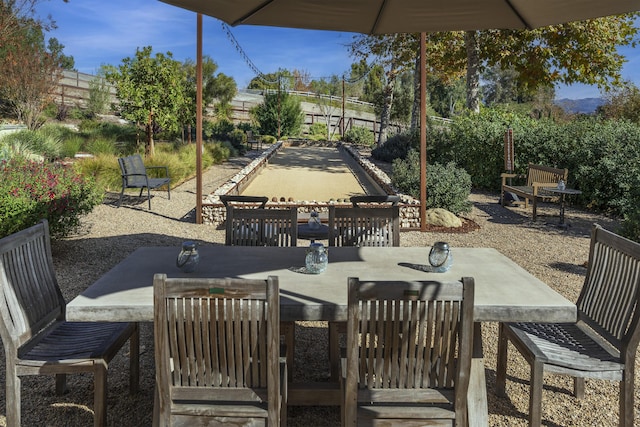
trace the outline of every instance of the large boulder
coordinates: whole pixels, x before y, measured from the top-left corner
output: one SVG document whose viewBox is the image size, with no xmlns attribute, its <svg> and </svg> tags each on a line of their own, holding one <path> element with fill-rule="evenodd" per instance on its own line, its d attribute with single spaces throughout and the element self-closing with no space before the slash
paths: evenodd
<svg viewBox="0 0 640 427">
<path fill-rule="evenodd" d="M 426 212 L 426 223 L 436 226 L 440 226 L 450 228 L 457 228 L 462 226 L 462 220 L 448 210 L 440 208 L 436 208 L 432 209 L 428 209 Z"/>
</svg>

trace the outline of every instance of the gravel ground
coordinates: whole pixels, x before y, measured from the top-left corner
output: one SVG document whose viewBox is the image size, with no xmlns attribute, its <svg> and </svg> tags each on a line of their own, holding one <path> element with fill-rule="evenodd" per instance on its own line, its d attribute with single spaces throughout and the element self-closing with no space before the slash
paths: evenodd
<svg viewBox="0 0 640 427">
<path fill-rule="evenodd" d="M 153 192 L 151 212 L 147 208 L 147 202 L 134 196 L 128 197 L 120 208 L 116 208 L 118 194 L 109 194 L 105 202 L 83 220 L 83 228 L 77 235 L 54 244 L 54 263 L 65 298 L 69 301 L 139 246 L 179 246 L 183 240 L 194 240 L 202 244 L 224 244 L 224 230 L 194 223 L 195 181 L 190 181 L 172 190 L 169 201 L 166 192 Z M 446 240 L 454 247 L 494 247 L 572 301 L 576 300 L 584 278 L 591 225 L 596 222 L 609 229 L 615 229 L 617 223 L 606 218 L 567 208 L 567 221 L 572 225 L 566 230 L 557 229 L 558 205 L 543 205 L 539 210 L 540 217 L 535 223 L 530 220 L 531 210 L 520 207 L 504 208 L 499 206 L 497 194 L 475 193 L 471 196 L 474 208 L 466 217 L 480 225 L 479 229 L 468 233 L 402 232 L 401 246 L 429 246 L 435 241 Z M 572 383 L 569 377 L 546 375 L 543 396 L 543 424 L 549 426 L 615 426 L 618 422 L 618 385 L 605 381 L 587 381 L 585 400 L 577 400 L 571 395 Z M 23 426 L 83 426 L 92 424 L 92 378 L 86 374 L 69 377 L 70 393 L 55 397 L 53 379 L 44 377 L 24 378 L 23 383 Z M 127 388 L 128 349 L 123 349 L 110 365 L 108 400 L 109 426 L 150 426 L 153 401 L 153 341 L 151 325 L 145 323 L 142 327 L 141 392 L 130 397 Z M 498 398 L 494 394 L 497 335 L 497 324 L 484 324 L 483 336 L 489 404 L 490 426 L 525 426 L 528 409 L 528 366 L 515 350 L 510 351 L 507 387 L 508 398 Z M 326 325 L 321 322 L 302 322 L 297 325 L 296 358 L 301 361 L 293 379 L 327 380 Z M 289 426 L 339 426 L 338 408 L 298 407 L 288 409 Z M 240 169 L 250 158 L 240 158 L 212 168 L 204 174 L 204 192 L 210 192 Z M 4 408 L 4 369 L 0 368 L 0 408 Z M 636 386 L 636 415 L 640 400 Z M 4 416 L 0 416 L 0 425 L 5 425 Z M 637 414 L 635 425 L 640 425 Z"/>
</svg>

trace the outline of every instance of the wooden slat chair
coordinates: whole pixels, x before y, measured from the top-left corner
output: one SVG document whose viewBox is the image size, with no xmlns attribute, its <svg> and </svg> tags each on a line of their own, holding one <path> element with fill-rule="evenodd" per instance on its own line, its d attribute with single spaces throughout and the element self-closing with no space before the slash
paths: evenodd
<svg viewBox="0 0 640 427">
<path fill-rule="evenodd" d="M 266 280 L 195 278 L 168 278 L 163 273 L 154 276 L 154 332 L 158 420 L 154 420 L 154 425 L 165 426 L 257 425 L 270 426 L 286 425 L 286 394 L 287 380 L 286 362 L 279 357 L 279 295 L 278 278 L 272 275 Z"/>
<path fill-rule="evenodd" d="M 585 378 L 605 379 L 620 382 L 619 406 L 620 426 L 630 427 L 634 426 L 634 369 L 636 352 L 640 336 L 640 245 L 594 225 L 591 238 L 588 268 L 583 287 L 577 301 L 578 319 L 576 323 L 564 324 L 512 323 L 500 324 L 496 388 L 499 395 L 505 395 L 507 355 L 508 340 L 512 342 L 531 367 L 529 417 L 529 426 L 540 426 L 543 379 L 543 371 L 574 376 L 574 393 L 578 399 L 584 396 Z"/>
<path fill-rule="evenodd" d="M 235 246 L 297 246 L 297 211 L 295 207 L 283 209 L 270 209 L 254 208 L 244 209 L 231 206 L 226 209 L 225 227 L 226 225 L 225 244 Z"/>
<path fill-rule="evenodd" d="M 274 246 L 293 247 L 297 246 L 297 209 L 293 207 L 288 209 L 265 209 L 264 207 L 268 199 L 260 196 L 225 196 L 222 200 L 226 207 L 226 225 L 225 246 Z M 280 331 L 283 336 L 287 354 L 287 363 L 290 371 L 293 372 L 294 368 L 295 336 L 295 322 L 281 322 Z M 256 208 L 241 208 L 236 206 L 248 206 L 246 205 L 260 206 Z"/>
<path fill-rule="evenodd" d="M 252 207 L 265 208 L 266 204 L 269 198 L 265 196 L 256 196 L 234 195 L 221 195 L 220 199 L 224 206 L 227 208 L 231 206 L 240 207 Z"/>
<path fill-rule="evenodd" d="M 391 205 L 384 207 L 361 207 L 343 208 L 329 207 L 329 246 L 400 246 L 399 223 L 399 207 L 391 201 Z M 340 357 L 340 348 L 339 344 L 340 336 L 346 334 L 346 322 L 329 322 L 328 326 L 329 332 L 329 348 L 330 378 L 334 381 L 338 380 Z M 364 202 L 364 199 L 352 197 L 352 203 Z M 389 202 L 384 195 L 385 200 L 378 200 L 374 203 Z M 367 203 L 373 202 L 368 195 Z"/>
<path fill-rule="evenodd" d="M 151 203 L 150 190 L 166 186 L 168 194 L 168 199 L 170 199 L 170 179 L 167 166 L 151 166 L 145 167 L 142 158 L 138 153 L 127 157 L 119 158 L 118 160 L 121 171 L 122 183 L 122 188 L 118 203 L 118 207 L 120 206 L 123 198 L 125 189 L 130 188 L 139 188 L 140 192 L 139 197 L 142 197 L 142 192 L 146 187 L 149 207 L 151 211 Z M 164 177 L 156 177 L 158 178 L 149 177 L 148 172 L 151 169 L 164 170 Z"/>
<path fill-rule="evenodd" d="M 346 359 L 342 360 L 341 386 L 343 393 L 342 421 L 345 426 L 368 425 L 393 426 L 397 425 L 418 426 L 467 426 L 467 398 L 472 354 L 473 330 L 474 282 L 472 277 L 455 282 L 427 282 L 361 281 L 357 278 L 348 278 L 348 318 Z"/>
<path fill-rule="evenodd" d="M 137 323 L 65 322 L 65 302 L 57 282 L 52 262 L 48 222 L 44 220 L 38 224 L 0 240 L 0 334 L 4 347 L 6 366 L 6 426 L 17 426 L 21 425 L 21 377 L 28 375 L 56 375 L 56 394 L 63 394 L 66 389 L 66 374 L 94 373 L 94 426 L 105 426 L 107 418 L 106 410 L 107 372 L 108 364 L 126 342 L 130 340 L 130 393 L 137 392 L 139 377 L 139 334 Z"/>
<path fill-rule="evenodd" d="M 394 195 L 364 195 L 360 196 L 354 196 L 350 197 L 353 207 L 363 207 L 367 205 L 376 204 L 374 205 L 388 204 L 392 206 L 396 206 L 401 200 L 400 196 Z"/>
<path fill-rule="evenodd" d="M 366 208 L 362 207 L 343 208 L 329 207 L 329 246 L 399 246 L 400 237 L 399 230 L 399 206 L 395 206 Z"/>
</svg>

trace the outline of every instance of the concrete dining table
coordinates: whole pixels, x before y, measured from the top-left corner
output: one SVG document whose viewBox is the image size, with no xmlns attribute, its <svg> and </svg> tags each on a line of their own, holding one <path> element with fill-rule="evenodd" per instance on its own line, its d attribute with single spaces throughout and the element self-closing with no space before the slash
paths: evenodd
<svg viewBox="0 0 640 427">
<path fill-rule="evenodd" d="M 180 247 L 142 247 L 133 252 L 78 296 L 67 304 L 67 319 L 71 321 L 120 321 L 153 322 L 153 277 L 155 273 L 164 273 L 171 277 L 218 277 L 265 278 L 270 275 L 279 276 L 281 321 L 347 321 L 347 281 L 350 276 L 366 280 L 415 280 L 450 281 L 469 276 L 475 278 L 474 327 L 474 355 L 469 393 L 470 425 L 488 426 L 488 412 L 481 332 L 482 322 L 523 321 L 548 322 L 573 322 L 577 317 L 575 305 L 497 250 L 489 248 L 453 248 L 454 263 L 449 271 L 442 273 L 431 272 L 427 262 L 430 247 L 329 247 L 329 268 L 322 274 L 307 274 L 304 267 L 305 247 L 253 247 L 202 245 L 199 249 L 200 261 L 195 273 L 184 273 L 175 264 Z M 303 388 L 289 397 L 289 405 L 321 404 L 338 405 L 340 396 L 336 385 L 323 391 L 315 388 L 310 394 L 305 394 Z"/>
</svg>

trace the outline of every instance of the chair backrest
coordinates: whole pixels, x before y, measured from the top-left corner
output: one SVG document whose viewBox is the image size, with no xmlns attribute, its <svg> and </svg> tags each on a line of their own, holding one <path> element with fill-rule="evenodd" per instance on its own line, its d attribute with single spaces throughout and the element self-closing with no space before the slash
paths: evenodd
<svg viewBox="0 0 640 427">
<path fill-rule="evenodd" d="M 361 207 L 339 208 L 333 206 L 329 207 L 329 246 L 400 246 L 399 221 L 399 206 L 368 208 Z"/>
<path fill-rule="evenodd" d="M 529 164 L 527 172 L 527 186 L 533 186 L 533 183 L 548 183 L 557 184 L 561 178 L 566 183 L 568 176 L 568 169 L 560 169 L 541 165 Z"/>
<path fill-rule="evenodd" d="M 147 181 L 146 177 L 147 173 L 142 157 L 138 154 L 132 155 L 118 159 L 125 187 L 128 186 L 134 186 L 146 185 Z"/>
<path fill-rule="evenodd" d="M 395 398 L 405 403 L 423 403 L 427 400 L 442 404 L 450 403 L 461 417 L 466 417 L 466 404 L 472 352 L 473 326 L 474 280 L 468 277 L 456 282 L 437 282 L 361 281 L 357 278 L 348 278 L 347 365 L 345 389 L 348 415 L 347 420 L 355 419 L 355 402 L 390 402 L 394 395 L 389 395 L 389 390 L 410 390 L 410 393 L 395 394 Z"/>
<path fill-rule="evenodd" d="M 396 206 L 401 200 L 400 196 L 394 195 L 364 195 L 362 196 L 354 196 L 350 197 L 353 207 L 361 207 L 364 205 L 372 204 L 379 205 L 384 204 L 388 204 L 392 206 Z"/>
<path fill-rule="evenodd" d="M 57 282 L 52 261 L 48 223 L 46 219 L 34 226 L 0 239 L 0 313 L 2 319 L 0 330 L 7 358 L 16 357 L 18 348 L 35 336 L 54 320 L 64 320 L 65 302 Z"/>
<path fill-rule="evenodd" d="M 265 208 L 266 204 L 269 198 L 265 196 L 255 196 L 233 195 L 221 195 L 220 199 L 224 206 L 228 208 L 232 206 L 239 207 L 252 207 Z"/>
<path fill-rule="evenodd" d="M 279 294 L 278 277 L 272 276 L 265 280 L 197 278 L 168 278 L 163 274 L 156 274 L 154 278 L 154 320 L 156 376 L 161 414 L 171 410 L 172 402 L 182 401 L 181 406 L 197 405 L 197 401 L 230 405 L 234 402 L 263 402 L 267 404 L 270 425 L 279 425 L 279 394 L 280 384 L 279 361 Z"/>
<path fill-rule="evenodd" d="M 592 231 L 587 274 L 577 304 L 579 320 L 584 322 L 621 352 L 621 357 L 629 356 L 628 351 L 634 357 L 640 336 L 640 244 L 629 240 L 604 229 L 598 225 L 594 225 Z"/>
<path fill-rule="evenodd" d="M 294 207 L 286 209 L 264 209 L 260 208 L 250 209 L 237 208 L 231 206 L 227 207 L 225 244 L 236 246 L 297 246 L 297 209 Z"/>
</svg>

